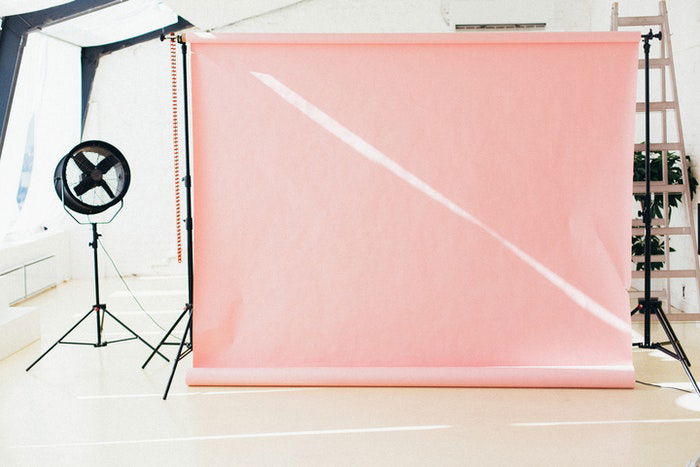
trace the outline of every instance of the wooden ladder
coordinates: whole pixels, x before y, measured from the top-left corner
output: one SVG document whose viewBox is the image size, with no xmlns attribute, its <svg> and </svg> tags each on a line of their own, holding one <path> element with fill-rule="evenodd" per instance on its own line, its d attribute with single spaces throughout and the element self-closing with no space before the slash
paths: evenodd
<svg viewBox="0 0 700 467">
<path fill-rule="evenodd" d="M 694 278 L 700 304 L 700 266 L 695 224 L 688 180 L 688 168 L 678 101 L 676 80 L 667 10 L 665 1 L 659 1 L 659 15 L 653 16 L 620 17 L 618 2 L 612 3 L 611 30 L 615 31 L 625 27 L 637 28 L 646 32 L 650 28 L 662 31 L 662 37 L 659 57 L 650 59 L 650 70 L 660 70 L 660 101 L 650 102 L 650 112 L 661 114 L 661 141 L 649 144 L 652 153 L 661 153 L 662 180 L 652 181 L 653 197 L 662 196 L 663 204 L 662 217 L 653 217 L 652 222 L 653 233 L 662 239 L 664 254 L 652 256 L 652 262 L 663 262 L 664 266 L 662 270 L 652 271 L 652 279 L 663 279 L 665 284 L 665 289 L 655 291 L 653 295 L 665 302 L 665 311 L 670 312 L 670 292 L 671 278 Z M 692 250 L 694 269 L 672 269 L 670 258 L 671 248 L 670 241 L 672 236 L 684 236 L 689 237 Z M 681 202 L 686 212 L 687 225 L 670 226 L 669 205 L 669 194 L 681 194 Z M 669 184 L 668 157 L 669 151 L 679 155 L 682 183 Z M 632 236 L 644 236 L 643 219 L 635 218 L 632 225 Z M 669 141 L 668 129 L 669 113 L 672 113 L 671 121 L 676 127 L 677 141 Z M 633 194 L 645 194 L 645 183 L 641 181 L 633 184 Z M 644 114 L 645 102 L 636 102 L 636 112 Z M 630 294 L 631 298 L 643 297 L 643 292 L 632 290 Z M 643 278 L 644 270 L 632 272 L 632 278 Z M 643 262 L 644 256 L 631 256 L 634 264 Z M 695 318 L 700 317 L 699 313 L 685 313 L 682 317 Z M 645 151 L 644 144 L 635 144 L 635 151 Z M 644 60 L 639 60 L 639 69 L 644 70 Z M 671 85 L 668 93 L 667 84 Z M 678 313 L 670 316 L 678 317 Z"/>
</svg>

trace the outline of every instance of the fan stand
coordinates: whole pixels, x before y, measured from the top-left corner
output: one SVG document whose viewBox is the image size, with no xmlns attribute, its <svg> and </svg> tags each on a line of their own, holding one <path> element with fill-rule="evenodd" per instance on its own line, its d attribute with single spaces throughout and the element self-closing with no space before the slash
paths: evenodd
<svg viewBox="0 0 700 467">
<path fill-rule="evenodd" d="M 94 279 L 95 295 L 95 303 L 89 311 L 81 318 L 61 337 L 50 347 L 35 360 L 25 371 L 28 371 L 53 349 L 60 344 L 69 345 L 89 345 L 95 347 L 103 347 L 111 343 L 121 342 L 138 339 L 155 352 L 157 351 L 150 344 L 110 312 L 108 310 L 106 304 L 100 302 L 98 267 L 98 240 L 101 235 L 97 231 L 97 222 L 90 222 L 92 229 L 92 242 L 88 244 L 93 250 Z M 96 342 L 84 342 L 64 341 L 64 339 L 93 313 L 95 314 L 96 322 Z M 105 317 L 110 317 L 130 333 L 132 337 L 108 341 L 103 339 L 103 328 Z M 123 207 L 123 200 L 120 207 L 108 222 L 110 222 Z M 158 351 L 157 353 L 168 362 L 170 360 Z M 71 214 L 66 210 L 78 223 L 85 224 L 80 222 Z"/>
</svg>

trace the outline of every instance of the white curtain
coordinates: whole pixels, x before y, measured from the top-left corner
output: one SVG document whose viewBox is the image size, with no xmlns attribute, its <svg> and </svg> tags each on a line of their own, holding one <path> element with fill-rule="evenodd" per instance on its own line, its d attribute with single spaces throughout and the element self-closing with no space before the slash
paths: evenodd
<svg viewBox="0 0 700 467">
<path fill-rule="evenodd" d="M 63 222 L 62 209 L 53 189 L 53 171 L 58 159 L 80 140 L 80 48 L 38 33 L 31 33 L 23 52 L 22 61 L 0 164 L 0 240 L 11 241 L 27 238 L 48 228 L 59 227 Z"/>
</svg>

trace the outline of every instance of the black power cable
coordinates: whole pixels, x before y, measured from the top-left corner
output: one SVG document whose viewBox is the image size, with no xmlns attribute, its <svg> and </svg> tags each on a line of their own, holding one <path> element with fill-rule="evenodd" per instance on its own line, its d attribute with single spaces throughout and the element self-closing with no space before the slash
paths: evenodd
<svg viewBox="0 0 700 467">
<path fill-rule="evenodd" d="M 126 281 L 113 259 L 103 244 L 102 240 L 98 240 L 99 245 L 109 260 L 118 276 L 126 289 L 129 293 L 134 301 L 138 306 L 142 312 L 144 312 L 153 323 L 164 332 L 168 331 L 160 325 L 153 317 L 152 315 L 148 313 L 129 286 Z M 171 334 L 178 339 L 182 338 L 174 334 Z"/>
<path fill-rule="evenodd" d="M 676 387 L 670 386 L 666 386 L 653 383 L 645 382 L 639 380 L 635 380 L 636 383 L 641 384 L 647 386 L 655 387 L 663 389 L 672 389 L 683 392 L 688 393 L 694 393 L 694 391 L 692 391 Z"/>
</svg>

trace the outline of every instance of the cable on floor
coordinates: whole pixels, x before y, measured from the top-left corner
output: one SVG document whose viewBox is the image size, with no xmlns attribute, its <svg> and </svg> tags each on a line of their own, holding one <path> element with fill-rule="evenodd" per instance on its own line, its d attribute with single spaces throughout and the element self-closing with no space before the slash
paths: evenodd
<svg viewBox="0 0 700 467">
<path fill-rule="evenodd" d="M 679 391 L 681 391 L 687 393 L 694 393 L 694 391 L 692 391 L 676 387 L 670 386 L 666 386 L 653 383 L 645 382 L 639 380 L 635 380 L 636 383 L 641 384 L 647 386 L 655 387 L 665 389 L 673 389 Z"/>
</svg>

